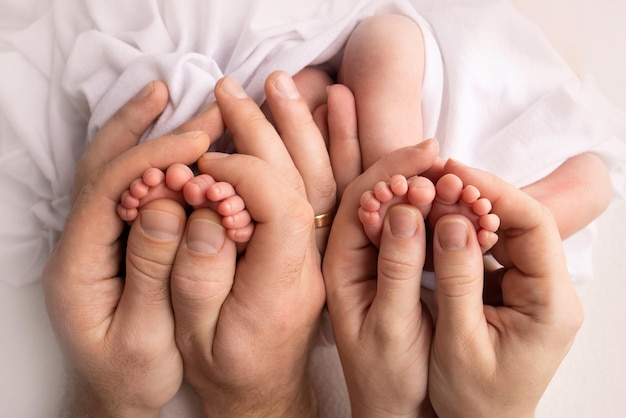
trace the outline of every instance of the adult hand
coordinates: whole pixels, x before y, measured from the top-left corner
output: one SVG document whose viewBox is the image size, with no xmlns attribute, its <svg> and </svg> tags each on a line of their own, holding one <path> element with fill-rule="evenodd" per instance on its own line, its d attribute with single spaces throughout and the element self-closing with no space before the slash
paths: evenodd
<svg viewBox="0 0 626 418">
<path fill-rule="evenodd" d="M 471 169 L 454 162 L 448 162 L 444 170 L 456 174 L 467 184 L 475 185 L 493 204 L 493 212 L 501 218 L 500 240 L 491 252 L 503 267 L 498 273 L 497 281 L 501 286 L 502 306 L 486 306 L 483 302 L 483 259 L 471 222 L 459 215 L 447 215 L 437 222 L 434 234 L 434 260 L 437 284 L 438 317 L 431 355 L 429 385 L 430 400 L 439 416 L 498 417 L 531 417 L 549 382 L 572 344 L 583 317 L 581 306 L 568 274 L 559 233 L 555 221 L 547 209 L 524 193 L 493 175 Z"/>
<path fill-rule="evenodd" d="M 432 333 L 431 320 L 420 301 L 420 286 L 426 248 L 426 239 L 423 219 L 419 211 L 407 205 L 398 205 L 390 209 L 384 222 L 380 250 L 376 249 L 367 238 L 357 215 L 361 194 L 379 181 L 388 181 L 394 173 L 410 177 L 426 171 L 434 164 L 438 151 L 437 141 L 432 140 L 396 151 L 382 158 L 345 188 L 330 236 L 323 264 L 323 270 L 327 293 L 327 303 L 349 391 L 353 415 L 358 416 L 427 416 L 432 412 L 427 396 L 428 359 Z M 355 156 L 351 140 L 336 144 L 339 148 L 334 148 L 331 134 L 331 149 Z M 350 134 L 345 123 L 340 138 L 356 138 L 356 131 Z M 341 163 L 353 170 L 360 165 L 360 155 L 356 155 L 356 163 Z M 331 119 L 333 104 L 329 95 L 329 123 Z M 349 174 L 339 174 L 336 178 L 349 179 Z M 346 114 L 349 120 L 356 120 L 355 114 Z"/>
<path fill-rule="evenodd" d="M 185 215 L 183 208 L 173 202 L 157 201 L 145 207 L 130 230 L 126 249 L 125 225 L 117 216 L 116 207 L 123 191 L 149 167 L 166 168 L 175 162 L 190 163 L 196 161 L 209 146 L 209 137 L 203 133 L 167 136 L 136 146 L 139 137 L 164 109 L 168 98 L 167 89 L 162 83 L 154 82 L 123 107 L 99 133 L 79 163 L 73 195 L 74 203 L 61 238 L 50 257 L 43 276 L 43 282 L 49 315 L 67 362 L 69 379 L 69 391 L 65 413 L 70 416 L 107 416 L 130 417 L 157 416 L 159 408 L 174 396 L 182 380 L 182 361 L 174 339 L 174 322 L 169 293 L 169 278 L 173 259 L 183 234 Z M 119 274 L 125 256 L 126 274 Z"/>
<path fill-rule="evenodd" d="M 244 253 L 237 262 L 234 246 L 225 237 L 217 215 L 207 209 L 196 210 L 191 216 L 172 271 L 172 298 L 176 319 L 177 342 L 184 359 L 185 376 L 201 398 L 206 416 L 316 416 L 315 400 L 307 377 L 307 360 L 324 301 L 324 291 L 319 254 L 315 245 L 312 204 L 322 212 L 334 207 L 334 195 L 309 203 L 307 198 L 315 195 L 315 188 L 305 181 L 327 153 L 307 106 L 291 89 L 291 81 L 285 73 L 274 73 L 267 81 L 266 92 L 280 136 L 267 120 L 259 108 L 232 78 L 228 77 L 217 82 L 215 93 L 225 123 L 232 133 L 239 154 L 229 155 L 208 153 L 197 162 L 200 171 L 232 184 L 246 203 L 246 207 L 255 221 L 255 231 Z M 309 156 L 294 151 L 293 161 L 284 143 L 293 151 L 298 147 L 309 150 Z"/>
</svg>

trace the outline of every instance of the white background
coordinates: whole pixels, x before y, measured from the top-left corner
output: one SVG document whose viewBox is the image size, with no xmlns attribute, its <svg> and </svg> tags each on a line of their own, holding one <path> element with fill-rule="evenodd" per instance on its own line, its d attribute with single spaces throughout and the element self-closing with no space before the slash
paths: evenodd
<svg viewBox="0 0 626 418">
<path fill-rule="evenodd" d="M 624 391 L 626 384 L 626 224 L 626 205 L 621 204 L 603 215 L 599 222 L 600 234 L 594 250 L 595 262 L 594 280 L 576 286 L 584 305 L 586 318 L 575 344 L 549 388 L 538 410 L 537 417 L 589 417 L 620 418 L 626 416 L 626 397 Z M 577 71 L 593 75 L 597 84 L 613 103 L 626 110 L 626 27 L 623 23 L 626 18 L 626 2 L 619 0 L 571 0 L 564 2 L 557 0 L 516 0 L 518 7 L 536 20 Z"/>
<path fill-rule="evenodd" d="M 626 380 L 626 273 L 626 205 L 622 204 L 604 215 L 599 222 L 600 236 L 595 249 L 596 266 L 594 280 L 577 286 L 586 311 L 586 321 L 570 354 L 555 377 L 538 410 L 537 417 L 585 417 L 622 418 L 626 413 L 626 398 L 624 391 Z M 5 417 L 32 418 L 55 416 L 64 388 L 60 353 L 50 330 L 40 285 L 17 289 L 0 283 L 0 327 L 2 338 L 0 342 L 0 415 Z M 592 74 L 600 87 L 612 102 L 626 110 L 626 13 L 626 2 L 618 0 L 516 0 L 522 10 L 538 22 L 555 44 L 578 71 Z"/>
</svg>

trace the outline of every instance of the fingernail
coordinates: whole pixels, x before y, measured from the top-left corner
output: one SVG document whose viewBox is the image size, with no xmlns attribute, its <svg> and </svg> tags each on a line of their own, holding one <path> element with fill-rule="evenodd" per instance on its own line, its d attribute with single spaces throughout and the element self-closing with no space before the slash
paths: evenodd
<svg viewBox="0 0 626 418">
<path fill-rule="evenodd" d="M 223 81 L 221 86 L 223 91 L 232 96 L 236 98 L 242 99 L 247 97 L 245 90 L 241 86 L 234 78 L 230 77 L 226 77 Z"/>
<path fill-rule="evenodd" d="M 177 135 L 177 136 L 189 138 L 195 138 L 203 134 L 203 132 L 201 131 L 187 131 L 189 132 L 184 132 Z"/>
<path fill-rule="evenodd" d="M 167 212 L 152 210 L 145 210 L 141 212 L 141 226 L 146 235 L 159 240 L 172 240 L 180 234 L 181 221 L 177 216 Z"/>
<path fill-rule="evenodd" d="M 290 99 L 298 99 L 300 96 L 299 92 L 293 81 L 291 77 L 284 73 L 279 74 L 274 83 L 275 87 L 281 94 Z"/>
<path fill-rule="evenodd" d="M 188 228 L 187 243 L 187 247 L 192 251 L 204 254 L 217 254 L 225 243 L 225 231 L 222 226 L 212 221 L 200 219 L 196 219 L 191 222 Z"/>
<path fill-rule="evenodd" d="M 456 250 L 465 248 L 467 246 L 469 234 L 469 229 L 467 225 L 464 221 L 456 219 L 442 220 L 437 226 L 438 239 L 441 247 L 445 250 Z"/>
<path fill-rule="evenodd" d="M 208 152 L 204 154 L 203 154 L 200 159 L 205 160 L 215 160 L 227 158 L 232 155 L 230 154 L 218 152 Z"/>
<path fill-rule="evenodd" d="M 135 100 L 139 100 L 148 97 L 152 93 L 153 89 L 153 82 L 151 82 L 145 86 L 136 94 L 134 98 Z"/>
<path fill-rule="evenodd" d="M 404 238 L 409 238 L 414 236 L 418 228 L 418 218 L 416 214 L 413 210 L 403 207 L 392 207 L 388 213 L 389 224 L 391 232 L 395 237 Z"/>
<path fill-rule="evenodd" d="M 433 143 L 437 142 L 437 139 L 435 138 L 429 138 L 417 144 L 420 145 L 423 147 L 428 147 L 432 145 Z"/>
</svg>

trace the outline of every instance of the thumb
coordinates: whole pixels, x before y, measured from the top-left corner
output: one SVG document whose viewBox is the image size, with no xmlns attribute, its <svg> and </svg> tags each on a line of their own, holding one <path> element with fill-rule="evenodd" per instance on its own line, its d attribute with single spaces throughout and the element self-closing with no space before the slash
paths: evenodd
<svg viewBox="0 0 626 418">
<path fill-rule="evenodd" d="M 407 318 L 415 314 L 420 309 L 420 286 L 425 257 L 425 234 L 424 221 L 420 211 L 412 206 L 404 205 L 396 205 L 389 209 L 384 223 L 378 260 L 378 275 L 376 296 L 372 308 L 378 315 L 387 316 L 390 321 L 383 321 L 383 323 L 392 322 L 398 322 L 398 318 Z"/>
<path fill-rule="evenodd" d="M 165 324 L 173 324 L 169 287 L 169 278 L 179 244 L 182 238 L 185 221 L 185 213 L 183 208 L 176 202 L 169 200 L 156 200 L 148 204 L 140 211 L 138 219 L 133 223 L 129 236 L 126 257 L 126 277 L 123 294 L 117 311 L 127 321 L 145 324 L 152 323 L 155 327 L 145 326 L 137 328 L 151 332 L 157 329 L 166 329 Z"/>
<path fill-rule="evenodd" d="M 190 216 L 185 235 L 177 254 L 172 273 L 172 300 L 176 321 L 176 337 L 183 356 L 196 352 L 211 352 L 213 340 L 222 306 L 232 288 L 235 273 L 236 253 L 235 242 L 228 240 L 219 215 L 208 208 L 194 210 Z"/>
<path fill-rule="evenodd" d="M 484 322 L 484 316 L 482 295 L 484 271 L 482 253 L 473 225 L 468 219 L 461 215 L 446 215 L 437 222 L 434 233 L 433 248 L 434 266 L 437 288 L 438 315 L 437 328 L 442 332 L 450 332 L 457 336 L 474 332 L 479 324 Z"/>
</svg>

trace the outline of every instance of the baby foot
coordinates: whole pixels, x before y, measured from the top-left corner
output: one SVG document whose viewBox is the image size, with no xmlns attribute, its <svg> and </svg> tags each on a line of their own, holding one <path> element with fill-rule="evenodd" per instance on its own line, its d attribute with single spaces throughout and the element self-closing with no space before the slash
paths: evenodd
<svg viewBox="0 0 626 418">
<path fill-rule="evenodd" d="M 192 179 L 194 175 L 190 168 L 182 164 L 175 164 L 168 168 L 166 172 L 156 168 L 150 168 L 146 170 L 142 178 L 137 179 L 131 183 L 130 188 L 122 194 L 120 202 L 118 206 L 118 214 L 123 221 L 130 222 L 134 221 L 138 215 L 138 210 L 149 202 L 159 199 L 171 199 L 177 201 L 182 204 L 184 201 L 182 190 L 185 184 Z"/>
<path fill-rule="evenodd" d="M 123 193 L 118 208 L 119 217 L 128 223 L 134 221 L 138 215 L 139 209 L 151 201 L 158 199 L 171 199 L 190 206 L 194 209 L 208 207 L 222 215 L 222 222 L 228 236 L 237 243 L 246 243 L 250 238 L 254 230 L 254 225 L 242 199 L 236 192 L 233 186 L 224 182 L 217 182 L 210 176 L 203 174 L 196 177 L 188 166 L 181 164 L 174 164 L 168 168 L 166 172 L 155 168 L 147 169 L 142 178 L 134 181 L 128 190 Z"/>
<path fill-rule="evenodd" d="M 210 176 L 206 174 L 200 174 L 189 181 L 183 188 L 183 194 L 186 202 L 195 208 L 205 207 L 209 207 L 222 216 L 222 223 L 230 239 L 239 244 L 247 243 L 250 239 L 254 231 L 254 224 L 250 214 L 245 208 L 245 202 L 237 193 L 234 187 L 229 183 L 216 181 Z"/>
<path fill-rule="evenodd" d="M 379 248 L 385 214 L 390 207 L 400 203 L 408 203 L 419 209 L 426 219 L 431 210 L 432 205 L 435 198 L 435 187 L 431 181 L 424 177 L 413 177 L 409 179 L 401 175 L 396 175 L 388 182 L 381 181 L 374 186 L 373 190 L 365 192 L 361 197 L 361 205 L 358 212 L 359 218 L 363 226 L 365 234 L 375 246 Z"/>
<path fill-rule="evenodd" d="M 488 199 L 480 197 L 480 191 L 475 187 L 471 185 L 465 186 L 460 178 L 452 174 L 445 174 L 437 183 L 435 187 L 436 195 L 428 219 L 429 226 L 433 228 L 439 219 L 446 214 L 459 214 L 463 215 L 473 222 L 477 232 L 477 238 L 483 252 L 487 252 L 496 244 L 498 237 L 495 233 L 499 227 L 500 223 L 499 217 L 495 214 L 489 213 L 492 209 L 492 204 Z"/>
</svg>

